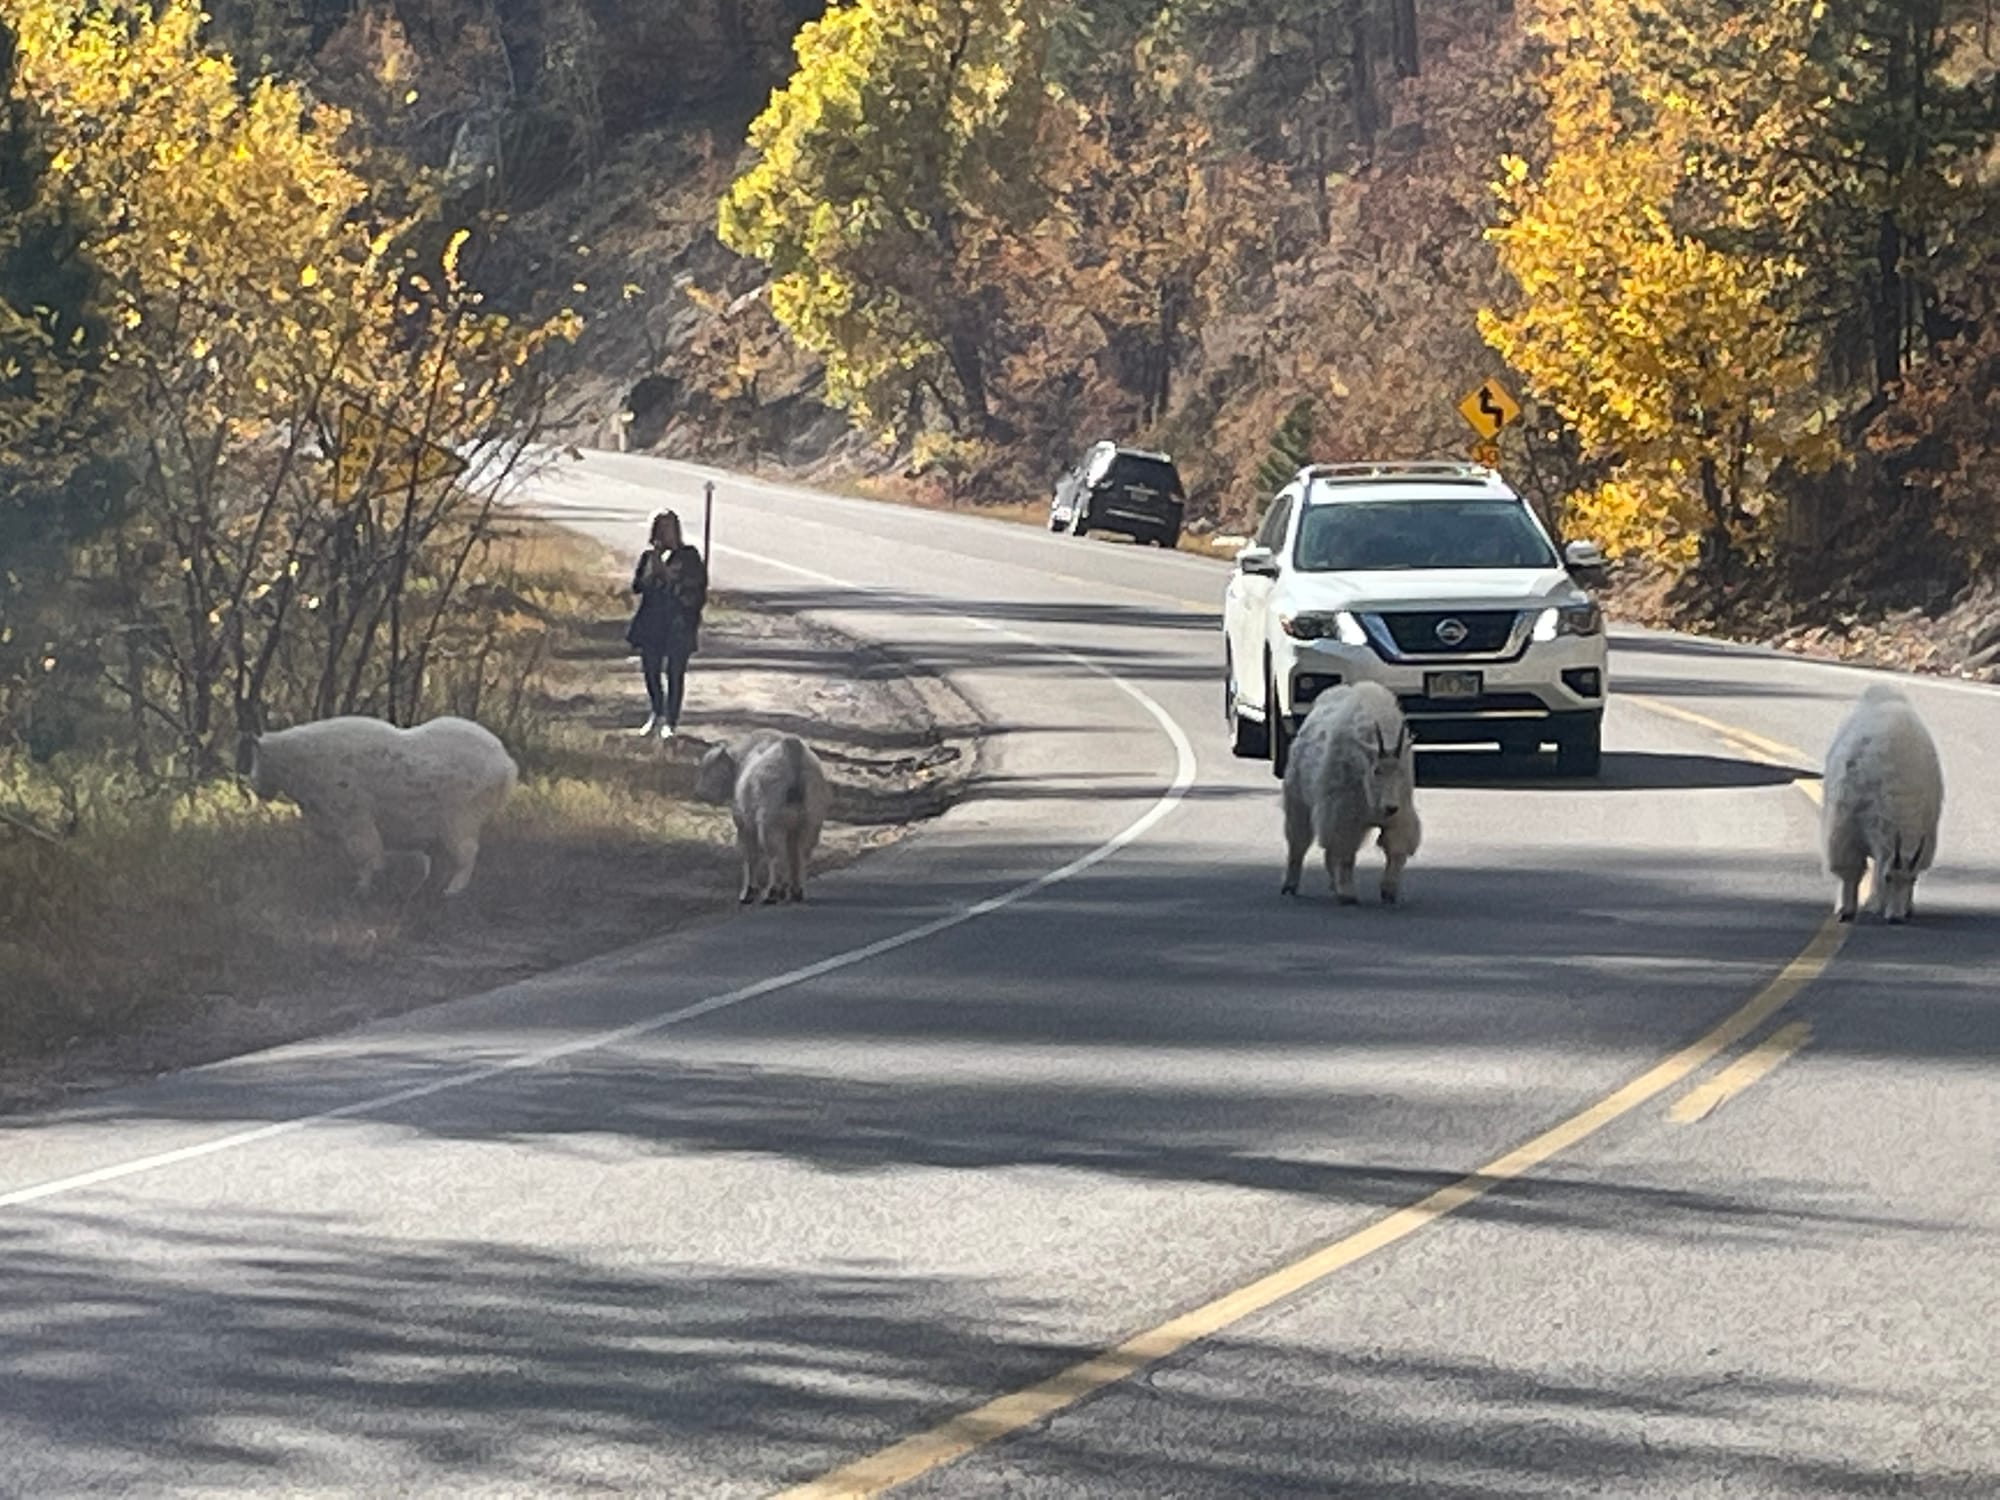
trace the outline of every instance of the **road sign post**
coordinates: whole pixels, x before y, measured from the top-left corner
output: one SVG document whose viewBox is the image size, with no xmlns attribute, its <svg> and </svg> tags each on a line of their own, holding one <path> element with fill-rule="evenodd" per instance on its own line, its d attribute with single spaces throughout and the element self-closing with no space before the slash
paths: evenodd
<svg viewBox="0 0 2000 1500">
<path fill-rule="evenodd" d="M 714 563 L 712 540 L 714 499 L 716 486 L 713 480 L 705 481 L 704 490 L 705 497 L 702 553 L 709 577 L 713 579 Z"/>
</svg>

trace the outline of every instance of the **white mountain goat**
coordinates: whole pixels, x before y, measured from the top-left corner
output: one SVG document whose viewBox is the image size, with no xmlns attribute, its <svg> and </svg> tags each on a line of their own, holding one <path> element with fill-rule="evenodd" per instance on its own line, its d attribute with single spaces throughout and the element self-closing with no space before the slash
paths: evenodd
<svg viewBox="0 0 2000 1500">
<path fill-rule="evenodd" d="M 443 716 L 407 729 L 365 716 L 344 716 L 309 722 L 253 739 L 249 783 L 259 797 L 287 796 L 299 806 L 311 831 L 335 842 L 357 869 L 356 894 L 366 894 L 386 863 L 386 850 L 415 851 L 425 860 L 425 881 L 442 872 L 446 897 L 462 893 L 472 876 L 484 824 L 507 800 L 518 779 L 518 766 L 495 735 L 474 722 Z"/>
<path fill-rule="evenodd" d="M 1297 895 L 1304 857 L 1315 840 L 1321 846 L 1336 897 L 1341 904 L 1356 904 L 1354 863 L 1369 828 L 1379 829 L 1378 844 L 1387 858 L 1379 893 L 1384 904 L 1398 900 L 1403 867 L 1420 846 L 1421 826 L 1414 804 L 1414 753 L 1409 728 L 1393 695 L 1378 683 L 1363 683 L 1333 688 L 1316 699 L 1298 732 L 1282 784 L 1287 858 L 1283 894 Z"/>
<path fill-rule="evenodd" d="M 1842 922 L 1855 918 L 1863 869 L 1873 862 L 1869 910 L 1893 924 L 1913 916 L 1914 883 L 1934 859 L 1943 797 L 1942 771 L 1934 742 L 1907 697 L 1892 685 L 1878 684 L 1867 689 L 1836 732 L 1825 758 L 1822 828 L 1827 868 L 1841 883 L 1835 913 Z"/>
<path fill-rule="evenodd" d="M 733 743 L 712 748 L 702 760 L 695 790 L 704 801 L 731 804 L 743 863 L 742 902 L 804 901 L 806 865 L 818 842 L 832 800 L 820 759 L 800 737 L 767 729 L 754 731 Z"/>
</svg>

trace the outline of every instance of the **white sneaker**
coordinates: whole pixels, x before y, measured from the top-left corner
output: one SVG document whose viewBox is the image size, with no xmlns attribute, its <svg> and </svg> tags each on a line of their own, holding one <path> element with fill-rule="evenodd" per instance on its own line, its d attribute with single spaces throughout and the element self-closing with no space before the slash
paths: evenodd
<svg viewBox="0 0 2000 1500">
<path fill-rule="evenodd" d="M 665 741 L 674 738 L 676 730 L 670 725 L 662 722 L 658 727 L 657 733 L 660 740 Z"/>
<path fill-rule="evenodd" d="M 655 715 L 650 715 L 643 727 L 637 731 L 638 737 L 650 737 L 665 727 L 659 716 Z"/>
</svg>

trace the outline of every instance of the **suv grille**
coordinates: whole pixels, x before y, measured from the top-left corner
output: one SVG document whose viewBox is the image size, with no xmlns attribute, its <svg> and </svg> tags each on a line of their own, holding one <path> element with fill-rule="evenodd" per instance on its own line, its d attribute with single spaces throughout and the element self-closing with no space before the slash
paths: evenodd
<svg viewBox="0 0 2000 1500">
<path fill-rule="evenodd" d="M 1517 621 L 1517 610 L 1472 610 L 1383 613 L 1380 617 L 1399 651 L 1412 655 L 1453 655 L 1492 654 L 1506 648 Z M 1461 638 L 1452 623 L 1465 632 Z"/>
</svg>

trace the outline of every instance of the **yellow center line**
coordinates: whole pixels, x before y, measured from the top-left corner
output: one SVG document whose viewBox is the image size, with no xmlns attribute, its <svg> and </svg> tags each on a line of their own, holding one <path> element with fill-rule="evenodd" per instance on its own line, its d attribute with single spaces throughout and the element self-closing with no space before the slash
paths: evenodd
<svg viewBox="0 0 2000 1500">
<path fill-rule="evenodd" d="M 868 1500 L 1059 1413 L 1092 1394 L 1286 1299 L 1474 1202 L 1572 1148 L 1686 1080 L 1775 1014 L 1822 974 L 1843 943 L 1847 928 L 1829 916 L 1805 948 L 1745 1004 L 1698 1039 L 1600 1100 L 1444 1188 L 1251 1283 L 1137 1335 L 1022 1390 L 1011 1392 L 779 1495 L 776 1500 Z"/>
<path fill-rule="evenodd" d="M 1664 701 L 1643 695 L 1623 694 L 1624 700 L 1654 713 L 1686 722 L 1712 733 L 1759 762 L 1787 769 L 1796 769 L 1799 763 L 1810 759 L 1803 750 Z M 1815 801 L 1819 801 L 1817 785 L 1801 781 L 1793 784 Z"/>
<path fill-rule="evenodd" d="M 1811 1025 L 1803 1019 L 1782 1026 L 1706 1083 L 1690 1092 L 1669 1110 L 1669 1117 L 1674 1123 L 1684 1125 L 1699 1122 L 1721 1105 L 1761 1080 L 1800 1049 L 1811 1036 Z"/>
<path fill-rule="evenodd" d="M 1846 940 L 1848 928 L 1829 915 L 1801 952 L 1739 1008 L 1694 1041 L 1596 1102 L 1442 1189 L 1231 1292 L 1150 1328 L 1021 1390 L 1010 1392 L 781 1493 L 774 1500 L 870 1500 L 1062 1412 L 1090 1396 L 1323 1281 L 1375 1252 L 1387 1248 L 1520 1178 L 1680 1085 L 1767 1022 L 1823 974 Z M 1762 1077 L 1804 1043 L 1808 1028 L 1801 1021 L 1783 1028 L 1675 1108 L 1697 1119 Z M 1700 726 L 1761 762 L 1791 768 L 1807 758 L 1794 748 L 1654 699 L 1627 696 L 1639 706 Z M 1801 781 L 1792 783 L 1817 803 L 1820 788 Z"/>
</svg>

